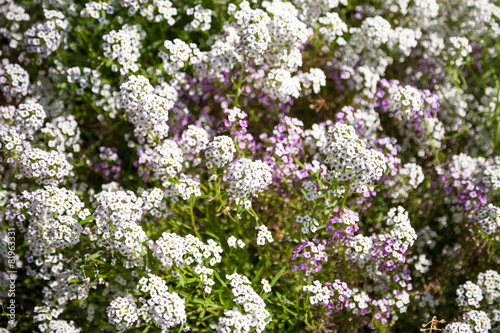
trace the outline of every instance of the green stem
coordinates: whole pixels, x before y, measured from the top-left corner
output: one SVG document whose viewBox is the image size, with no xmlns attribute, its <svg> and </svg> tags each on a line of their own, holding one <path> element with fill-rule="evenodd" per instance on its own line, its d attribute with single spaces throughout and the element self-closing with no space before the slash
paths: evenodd
<svg viewBox="0 0 500 333">
<path fill-rule="evenodd" d="M 197 230 L 194 218 L 193 207 L 194 209 L 194 198 L 190 198 L 190 213 L 192 226 L 195 233 L 197 237 L 201 240 L 203 239 L 201 237 Z"/>
<path fill-rule="evenodd" d="M 243 75 L 245 71 L 246 64 L 244 64 L 241 69 L 241 72 L 237 83 L 236 90 L 235 99 L 233 103 L 233 107 L 239 107 L 238 100 L 242 92 L 241 91 L 241 86 L 243 78 Z"/>
<path fill-rule="evenodd" d="M 196 310 L 192 311 L 186 314 L 186 316 L 190 316 L 190 315 L 206 311 L 210 311 L 219 310 L 225 308 L 222 306 L 215 306 L 207 308 L 203 308 Z"/>
</svg>

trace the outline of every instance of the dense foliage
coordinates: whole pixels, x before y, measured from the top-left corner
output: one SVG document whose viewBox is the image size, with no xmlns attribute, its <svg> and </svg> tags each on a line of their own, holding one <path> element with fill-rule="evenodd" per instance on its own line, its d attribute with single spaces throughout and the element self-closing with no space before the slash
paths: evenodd
<svg viewBox="0 0 500 333">
<path fill-rule="evenodd" d="M 467 333 L 500 332 L 500 8 L 488 0 L 386 0 L 380 1 L 314 0 L 269 1 L 175 0 L 108 0 L 87 2 L 75 0 L 0 0 L 0 256 L 1 332 L 325 332 L 426 332 Z"/>
</svg>

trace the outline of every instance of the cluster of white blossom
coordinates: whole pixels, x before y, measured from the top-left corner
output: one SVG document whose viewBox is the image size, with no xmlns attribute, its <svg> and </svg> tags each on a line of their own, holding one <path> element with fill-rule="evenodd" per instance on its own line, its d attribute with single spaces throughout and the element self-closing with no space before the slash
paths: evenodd
<svg viewBox="0 0 500 333">
<path fill-rule="evenodd" d="M 258 230 L 257 239 L 257 244 L 260 245 L 265 245 L 267 239 L 267 242 L 271 243 L 275 240 L 274 239 L 271 233 L 265 225 L 259 225 L 261 226 L 256 226 L 256 230 Z"/>
<path fill-rule="evenodd" d="M 99 23 L 102 24 L 106 23 L 106 14 L 111 15 L 114 13 L 114 6 L 110 5 L 109 3 L 103 2 L 90 1 L 90 2 L 85 3 L 85 7 L 80 11 L 80 17 L 88 17 L 99 20 Z"/>
<path fill-rule="evenodd" d="M 185 154 L 191 154 L 189 153 L 197 154 L 206 149 L 209 142 L 209 137 L 208 132 L 204 129 L 200 127 L 193 125 L 188 125 L 187 129 L 182 133 L 182 142 L 181 147 Z"/>
<path fill-rule="evenodd" d="M 39 324 L 38 328 L 39 328 L 41 332 L 46 333 L 80 333 L 81 329 L 80 328 L 76 328 L 74 322 L 72 321 L 69 322 L 64 320 L 51 320 L 47 323 Z"/>
<path fill-rule="evenodd" d="M 136 287 L 136 291 L 139 292 L 148 293 L 148 297 L 138 297 L 138 301 L 144 305 L 138 309 L 138 316 L 148 323 L 152 321 L 159 329 L 167 331 L 172 328 L 186 322 L 185 299 L 180 297 L 176 292 L 169 292 L 169 288 L 163 279 L 153 274 L 149 274 L 148 278 L 144 277 L 140 279 Z"/>
<path fill-rule="evenodd" d="M 229 246 L 234 248 L 241 247 L 239 248 L 243 248 L 245 247 L 245 243 L 240 239 L 238 239 L 234 236 L 230 236 L 227 240 L 228 247 Z"/>
<path fill-rule="evenodd" d="M 349 259 L 362 265 L 371 257 L 371 251 L 373 247 L 373 242 L 371 238 L 360 234 L 356 234 L 349 242 L 349 248 L 354 250 L 353 255 L 349 257 Z"/>
<path fill-rule="evenodd" d="M 120 71 L 120 75 L 125 75 L 130 72 L 137 72 L 139 69 L 139 63 L 140 51 L 142 47 L 142 41 L 146 35 L 139 24 L 131 25 L 126 24 L 118 31 L 113 30 L 107 34 L 103 36 L 104 43 L 103 44 L 104 56 L 114 62 L 111 68 L 114 72 Z"/>
<path fill-rule="evenodd" d="M 348 300 L 352 295 L 352 291 L 348 287 L 346 283 L 341 281 L 337 279 L 332 283 L 328 286 L 323 286 L 320 281 L 317 280 L 313 281 L 312 285 L 303 285 L 303 291 L 311 292 L 314 295 L 309 298 L 311 305 L 318 305 L 318 304 L 326 306 L 331 302 L 336 302 L 340 298 L 344 300 Z"/>
<path fill-rule="evenodd" d="M 396 208 L 391 208 L 387 215 L 386 224 L 391 227 L 390 234 L 394 240 L 399 240 L 399 247 L 405 252 L 408 248 L 412 246 L 417 238 L 417 234 L 412 226 L 409 218 L 408 213 L 403 207 L 399 206 Z"/>
<path fill-rule="evenodd" d="M 481 230 L 488 235 L 494 234 L 498 230 L 500 229 L 500 208 L 495 206 L 491 203 L 486 206 L 481 207 L 477 214 L 478 214 L 476 223 L 480 225 Z"/>
<path fill-rule="evenodd" d="M 327 156 L 325 163 L 331 167 L 327 173 L 327 179 L 334 181 L 348 182 L 354 192 L 365 192 L 370 184 L 381 177 L 387 168 L 383 154 L 373 149 L 367 149 L 365 143 L 360 140 L 352 126 L 338 123 L 328 130 L 328 145 L 325 151 Z"/>
<path fill-rule="evenodd" d="M 485 272 L 483 272 L 478 275 L 477 285 L 481 288 L 485 299 L 488 304 L 500 303 L 500 274 L 493 270 L 488 270 Z"/>
<path fill-rule="evenodd" d="M 41 131 L 44 134 L 48 141 L 48 146 L 55 149 L 61 153 L 67 153 L 69 148 L 75 152 L 79 152 L 80 150 L 81 132 L 75 117 L 72 115 L 64 115 L 54 118 L 51 122 L 47 122 Z"/>
<path fill-rule="evenodd" d="M 484 298 L 480 287 L 470 281 L 468 281 L 462 285 L 456 290 L 457 296 L 457 300 L 456 298 L 457 304 L 461 307 L 467 307 L 480 308 L 480 301 Z"/>
<path fill-rule="evenodd" d="M 449 40 L 451 45 L 448 49 L 448 54 L 450 62 L 454 65 L 458 67 L 462 65 L 465 58 L 472 52 L 472 48 L 470 44 L 468 39 L 464 37 L 451 37 Z"/>
<path fill-rule="evenodd" d="M 47 152 L 38 148 L 34 148 L 24 151 L 21 155 L 17 163 L 19 167 L 20 175 L 33 180 L 39 184 L 58 184 L 64 181 L 66 177 L 70 176 L 72 173 L 73 165 L 69 164 L 65 156 L 57 151 L 53 151 Z"/>
<path fill-rule="evenodd" d="M 186 15 L 193 16 L 193 20 L 190 23 L 186 25 L 185 30 L 188 31 L 197 30 L 206 31 L 211 28 L 212 14 L 212 10 L 203 8 L 199 3 L 196 7 L 186 9 Z"/>
<path fill-rule="evenodd" d="M 155 92 L 148 79 L 141 75 L 137 76 L 131 75 L 128 80 L 120 86 L 120 106 L 125 109 L 129 120 L 134 126 L 134 134 L 142 143 L 146 138 L 149 143 L 154 142 L 154 138 L 161 140 L 167 137 L 169 128 L 167 124 L 168 118 L 168 112 L 174 105 L 174 100 L 167 97 L 162 97 Z M 176 96 L 169 96 L 175 98 Z"/>
<path fill-rule="evenodd" d="M 43 123 L 46 117 L 46 114 L 43 108 L 40 104 L 32 102 L 23 103 L 18 106 L 13 116 L 13 121 L 15 126 L 22 132 L 26 134 L 30 137 L 39 129 L 43 126 Z"/>
<path fill-rule="evenodd" d="M 7 58 L 2 58 L 0 66 L 0 89 L 7 102 L 11 103 L 15 101 L 20 101 L 22 97 L 26 96 L 28 94 L 30 83 L 30 78 L 28 72 L 21 67 L 20 65 L 11 63 L 9 61 Z"/>
<path fill-rule="evenodd" d="M 190 265 L 195 262 L 202 265 L 205 260 L 212 266 L 222 261 L 221 254 L 223 252 L 222 248 L 213 241 L 215 240 L 209 239 L 206 244 L 193 235 L 188 235 L 183 237 L 173 233 L 163 233 L 161 237 L 156 241 L 156 245 L 152 248 L 153 252 L 153 255 L 161 264 L 162 269 L 169 270 L 174 266 L 181 267 L 185 265 Z"/>
<path fill-rule="evenodd" d="M 177 38 L 172 41 L 168 40 L 164 41 L 164 46 L 168 52 L 160 51 L 158 55 L 163 60 L 163 64 L 165 72 L 170 75 L 174 76 L 179 74 L 180 70 L 185 68 L 189 64 L 194 64 L 199 61 L 198 56 L 200 55 L 200 51 L 196 45 L 192 43 L 188 45 L 188 44 Z"/>
<path fill-rule="evenodd" d="M 318 21 L 321 25 L 319 32 L 323 37 L 327 43 L 331 43 L 336 40 L 341 43 L 339 38 L 348 31 L 348 26 L 343 22 L 338 13 L 332 12 L 327 12 L 326 14 L 318 19 Z"/>
<path fill-rule="evenodd" d="M 465 313 L 463 317 L 465 323 L 471 325 L 474 333 L 488 333 L 491 328 L 491 322 L 486 313 L 482 311 L 470 310 Z"/>
<path fill-rule="evenodd" d="M 23 44 L 23 48 L 29 53 L 37 53 L 41 57 L 37 60 L 37 64 L 41 64 L 41 59 L 46 58 L 58 49 L 63 41 L 64 35 L 64 31 L 69 28 L 69 23 L 64 14 L 60 11 L 44 9 L 44 15 L 46 19 L 45 23 L 37 22 L 31 28 L 25 31 L 25 36 Z"/>
<path fill-rule="evenodd" d="M 207 148 L 205 151 L 205 156 L 207 163 L 207 168 L 212 168 L 216 166 L 220 168 L 233 161 L 234 155 L 236 152 L 235 144 L 232 138 L 228 136 L 216 136 L 207 144 Z"/>
<path fill-rule="evenodd" d="M 455 323 L 451 323 L 446 326 L 443 332 L 446 333 L 473 333 L 471 325 L 465 323 L 459 322 L 453 322 Z"/>
<path fill-rule="evenodd" d="M 107 308 L 106 311 L 108 317 L 109 323 L 113 325 L 117 330 L 121 332 L 131 328 L 135 325 L 139 325 L 139 315 L 137 305 L 132 299 L 123 297 L 116 297 L 110 304 Z"/>
<path fill-rule="evenodd" d="M 92 93 L 96 94 L 100 91 L 102 84 L 99 78 L 100 74 L 99 70 L 93 70 L 87 67 L 79 68 L 81 67 L 73 67 L 66 70 L 68 82 L 72 84 L 75 83 L 78 87 L 76 91 L 76 95 L 82 95 L 87 87 L 91 87 Z"/>
<path fill-rule="evenodd" d="M 142 198 L 137 198 L 135 194 L 131 191 L 111 190 L 104 190 L 96 195 L 93 205 L 94 209 L 93 218 L 94 225 L 92 230 L 87 231 L 90 235 L 91 241 L 97 241 L 97 245 L 119 253 L 125 258 L 124 267 L 143 266 L 142 258 L 146 252 L 145 244 L 148 238 L 139 223 L 143 213 L 142 208 L 143 202 Z"/>
<path fill-rule="evenodd" d="M 258 193 L 263 192 L 266 187 L 272 183 L 272 177 L 271 168 L 265 163 L 259 160 L 256 161 L 252 161 L 246 158 L 240 158 L 228 166 L 227 175 L 227 181 L 230 185 L 228 190 L 230 199 L 236 202 L 237 205 L 241 205 L 246 209 L 251 208 L 251 197 L 256 197 Z"/>
<path fill-rule="evenodd" d="M 178 14 L 177 9 L 173 5 L 171 1 L 167 0 L 120 0 L 120 5 L 123 7 L 128 8 L 128 16 L 134 16 L 138 12 L 149 21 L 160 22 L 164 20 L 170 25 L 175 24 L 175 19 L 174 17 Z"/>
<path fill-rule="evenodd" d="M 66 248 L 76 244 L 79 242 L 82 229 L 78 220 L 82 220 L 91 214 L 88 209 L 84 209 L 84 205 L 75 193 L 62 188 L 48 185 L 43 188 L 33 192 L 24 192 L 17 198 L 12 201 L 9 207 L 7 217 L 15 222 L 20 230 L 25 230 L 24 223 L 28 223 L 25 239 L 33 256 L 40 256 L 53 253 L 57 250 Z"/>
<path fill-rule="evenodd" d="M 233 301 L 241 306 L 247 314 L 245 315 L 236 307 L 224 313 L 225 317 L 220 317 L 218 324 L 212 322 L 211 328 L 221 333 L 234 332 L 249 333 L 253 327 L 257 333 L 263 332 L 268 322 L 268 318 L 271 313 L 266 309 L 266 305 L 264 301 L 253 289 L 250 284 L 252 282 L 246 277 L 235 273 L 231 275 L 226 275 L 226 279 L 229 280 L 234 297 Z"/>
</svg>

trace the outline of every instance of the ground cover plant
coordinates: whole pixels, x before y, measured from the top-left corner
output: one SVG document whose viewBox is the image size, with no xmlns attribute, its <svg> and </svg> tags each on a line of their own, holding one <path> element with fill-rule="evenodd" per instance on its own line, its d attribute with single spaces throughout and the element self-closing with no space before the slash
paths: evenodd
<svg viewBox="0 0 500 333">
<path fill-rule="evenodd" d="M 50 0 L 0 0 L 0 270 L 1 332 L 386 332 L 500 333 L 500 4 L 487 0 L 394 0 L 372 1 L 324 0 L 261 1 L 187 0 L 120 0 L 98 1 Z"/>
</svg>

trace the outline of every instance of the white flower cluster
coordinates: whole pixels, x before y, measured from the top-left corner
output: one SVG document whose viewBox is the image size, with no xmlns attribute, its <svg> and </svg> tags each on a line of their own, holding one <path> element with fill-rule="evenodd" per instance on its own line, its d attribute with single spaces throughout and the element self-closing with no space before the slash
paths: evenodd
<svg viewBox="0 0 500 333">
<path fill-rule="evenodd" d="M 39 325 L 38 327 L 42 333 L 80 333 L 81 329 L 80 328 L 76 328 L 74 322 L 72 321 L 69 322 L 64 320 L 51 320 L 47 323 L 44 323 Z"/>
<path fill-rule="evenodd" d="M 311 88 L 312 86 L 312 91 L 316 94 L 320 92 L 321 87 L 326 86 L 326 76 L 322 70 L 318 68 L 311 68 L 308 72 L 302 73 L 298 75 L 298 77 L 304 91 L 303 94 L 306 95 L 311 95 Z"/>
<path fill-rule="evenodd" d="M 458 67 L 462 65 L 465 58 L 472 52 L 472 48 L 469 41 L 466 37 L 451 37 L 449 40 L 452 46 L 448 48 L 448 55 L 452 64 Z"/>
<path fill-rule="evenodd" d="M 215 165 L 220 168 L 233 161 L 234 155 L 236 152 L 235 144 L 231 137 L 227 136 L 215 136 L 212 141 L 208 143 L 207 148 L 205 151 L 205 157 L 207 161 L 207 167 L 212 169 Z"/>
<path fill-rule="evenodd" d="M 480 287 L 470 281 L 468 281 L 462 285 L 456 290 L 457 296 L 456 300 L 458 305 L 465 308 L 467 307 L 480 308 L 480 301 L 484 298 Z"/>
<path fill-rule="evenodd" d="M 152 157 L 151 163 L 153 167 L 153 175 L 155 179 L 160 179 L 164 182 L 168 182 L 170 178 L 173 178 L 182 170 L 183 156 L 182 150 L 179 147 L 174 141 L 166 139 L 161 144 L 153 147 L 154 154 Z"/>
<path fill-rule="evenodd" d="M 214 323 L 210 327 L 221 333 L 229 333 L 231 332 L 246 333 L 250 332 L 253 327 L 257 333 L 263 332 L 268 322 L 266 320 L 270 315 L 269 311 L 266 310 L 266 305 L 262 298 L 254 291 L 250 285 L 250 280 L 246 277 L 235 273 L 231 275 L 226 275 L 226 279 L 229 280 L 234 297 L 233 301 L 242 306 L 245 313 L 249 313 L 245 315 L 236 307 L 232 310 L 227 311 L 224 313 L 225 317 L 220 317 L 218 325 Z"/>
<path fill-rule="evenodd" d="M 417 238 L 417 234 L 411 224 L 410 220 L 408 216 L 408 213 L 403 207 L 399 206 L 396 208 L 391 208 L 388 213 L 386 222 L 388 226 L 392 226 L 390 233 L 394 240 L 398 240 L 400 243 L 400 248 L 402 248 L 404 253 L 409 247 L 411 247 Z"/>
<path fill-rule="evenodd" d="M 495 157 L 495 158 L 487 160 L 484 167 L 483 177 L 483 181 L 486 186 L 490 188 L 494 191 L 497 191 L 500 187 L 500 157 Z"/>
<path fill-rule="evenodd" d="M 75 153 L 80 151 L 80 129 L 75 117 L 72 115 L 64 115 L 54 118 L 52 121 L 45 124 L 41 131 L 48 140 L 48 146 L 55 149 L 61 153 L 65 153 L 68 149 L 72 149 Z"/>
<path fill-rule="evenodd" d="M 227 179 L 229 186 L 229 196 L 231 200 L 236 201 L 236 205 L 243 205 L 245 209 L 251 208 L 251 196 L 256 197 L 258 193 L 263 192 L 266 187 L 272 183 L 272 177 L 271 168 L 265 163 L 259 160 L 253 161 L 245 158 L 241 158 L 228 166 Z"/>
<path fill-rule="evenodd" d="M 186 265 L 190 265 L 195 262 L 201 266 L 205 260 L 212 266 L 222 261 L 221 254 L 223 252 L 222 248 L 213 240 L 209 239 L 206 245 L 196 237 L 192 235 L 188 235 L 183 237 L 173 233 L 163 233 L 161 237 L 156 241 L 156 245 L 153 249 L 153 255 L 161 264 L 162 269 L 167 270 L 175 266 L 180 267 Z"/>
<path fill-rule="evenodd" d="M 192 153 L 197 154 L 204 150 L 209 142 L 208 136 L 209 138 L 208 132 L 204 129 L 200 127 L 193 125 L 189 125 L 186 130 L 182 134 L 182 148 L 185 154 Z"/>
<path fill-rule="evenodd" d="M 163 43 L 167 51 L 168 52 L 160 51 L 158 55 L 163 60 L 163 64 L 165 72 L 170 75 L 175 75 L 188 64 L 193 64 L 198 62 L 198 56 L 200 55 L 200 51 L 196 45 L 192 43 L 188 45 L 188 44 L 177 38 L 172 41 L 167 40 Z"/>
<path fill-rule="evenodd" d="M 300 96 L 300 92 L 301 88 L 300 81 L 298 77 L 292 77 L 291 73 L 287 70 L 282 68 L 273 68 L 268 74 L 265 81 L 263 90 L 273 99 L 278 100 L 282 102 L 286 102 L 291 98 L 289 97 L 297 98 Z"/>
<path fill-rule="evenodd" d="M 483 272 L 478 275 L 477 284 L 482 290 L 483 294 L 484 294 L 484 298 L 488 304 L 492 304 L 496 302 L 500 304 L 500 274 L 497 272 L 492 270 L 488 270 L 485 272 Z"/>
<path fill-rule="evenodd" d="M 74 83 L 78 85 L 76 92 L 77 95 L 81 95 L 85 92 L 83 91 L 90 86 L 92 93 L 96 94 L 100 91 L 102 84 L 99 78 L 100 74 L 99 70 L 93 70 L 87 67 L 79 68 L 81 67 L 73 67 L 66 70 L 68 82 L 72 84 Z"/>
<path fill-rule="evenodd" d="M 167 197 L 170 197 L 174 203 L 177 202 L 179 195 L 184 200 L 188 200 L 192 197 L 200 197 L 202 194 L 199 180 L 195 179 L 193 176 L 189 175 L 181 174 L 180 178 L 178 179 L 178 183 L 171 184 L 170 188 L 166 193 Z"/>
<path fill-rule="evenodd" d="M 268 280 L 264 279 L 263 280 L 262 278 L 261 283 L 263 286 L 263 291 L 267 293 L 269 293 L 273 290 L 272 289 L 271 285 L 270 285 Z"/>
<path fill-rule="evenodd" d="M 447 325 L 444 330 L 443 333 L 473 333 L 471 325 L 464 323 L 459 322 L 455 322 Z"/>
<path fill-rule="evenodd" d="M 422 169 L 422 167 L 414 163 L 407 163 L 402 166 L 397 176 L 396 183 L 389 182 L 388 186 L 390 187 L 391 193 L 392 198 L 407 198 L 411 190 L 416 188 L 422 183 L 425 178 Z"/>
<path fill-rule="evenodd" d="M 334 12 L 330 13 L 329 12 L 324 15 L 317 20 L 321 25 L 319 32 L 327 43 L 331 43 L 339 37 L 348 31 L 348 27 L 346 23 L 344 23 L 338 14 Z"/>
<path fill-rule="evenodd" d="M 389 93 L 389 103 L 387 106 L 392 115 L 398 118 L 409 118 L 417 112 L 421 111 L 424 105 L 421 92 L 417 89 L 409 85 L 403 86 L 399 84 L 399 81 L 395 80 L 388 81 L 384 80 L 381 84 Z"/>
<path fill-rule="evenodd" d="M 41 59 L 47 57 L 58 49 L 63 41 L 63 36 L 62 32 L 69 28 L 69 23 L 62 12 L 54 10 L 50 10 L 44 9 L 44 15 L 47 21 L 43 23 L 39 22 L 35 23 L 32 27 L 25 32 L 25 36 L 23 44 L 23 48 L 25 48 L 28 53 L 38 53 L 40 57 L 37 62 L 37 64 L 41 64 Z"/>
<path fill-rule="evenodd" d="M 156 139 L 161 140 L 167 137 L 169 128 L 167 124 L 168 118 L 168 112 L 174 105 L 174 100 L 162 97 L 155 93 L 153 88 L 148 79 L 141 75 L 137 76 L 131 75 L 128 80 L 120 86 L 120 106 L 125 109 L 129 120 L 134 126 L 134 133 L 141 142 L 146 138 L 150 142 L 155 142 L 151 136 L 152 134 Z"/>
<path fill-rule="evenodd" d="M 477 222 L 480 226 L 482 231 L 489 235 L 493 234 L 498 230 L 500 230 L 500 208 L 495 206 L 491 203 L 486 206 L 481 207 L 478 213 Z"/>
<path fill-rule="evenodd" d="M 371 257 L 371 251 L 373 247 L 373 242 L 370 237 L 364 236 L 360 234 L 356 234 L 349 242 L 349 247 L 355 251 L 354 255 L 349 257 L 349 259 L 362 265 L 368 259 Z"/>
<path fill-rule="evenodd" d="M 185 30 L 188 31 L 196 30 L 200 29 L 202 31 L 206 31 L 210 29 L 211 25 L 212 17 L 212 10 L 208 9 L 205 9 L 199 4 L 192 8 L 188 8 L 185 13 L 190 16 L 194 16 L 193 20 L 188 24 L 186 25 Z"/>
<path fill-rule="evenodd" d="M 125 75 L 130 72 L 137 72 L 139 69 L 139 65 L 138 61 L 140 56 L 140 50 L 142 46 L 141 40 L 145 38 L 145 34 L 140 25 L 128 25 L 126 24 L 118 31 L 113 30 L 109 33 L 103 36 L 104 43 L 103 44 L 104 56 L 112 61 L 116 61 L 119 64 L 114 63 L 111 68 L 115 73 L 119 70 L 121 75 Z"/>
<path fill-rule="evenodd" d="M 303 291 L 311 292 L 314 295 L 309 298 L 310 303 L 313 305 L 326 305 L 333 301 L 337 300 L 332 298 L 341 296 L 345 300 L 349 299 L 352 294 L 352 292 L 348 287 L 346 283 L 338 280 L 331 284 L 331 287 L 326 286 L 322 286 L 321 281 L 315 280 L 312 285 L 307 285 L 303 286 Z"/>
<path fill-rule="evenodd" d="M 104 24 L 106 21 L 106 14 L 111 15 L 114 13 L 114 7 L 106 2 L 100 2 L 93 1 L 85 3 L 84 7 L 80 12 L 80 17 L 90 17 L 94 19 L 98 19 L 100 24 Z"/>
<path fill-rule="evenodd" d="M 393 32 L 395 36 L 389 41 L 389 45 L 392 46 L 392 44 L 397 44 L 400 51 L 406 56 L 410 55 L 412 49 L 418 45 L 418 40 L 421 36 L 420 30 L 415 30 L 401 27 L 397 27 Z"/>
<path fill-rule="evenodd" d="M 491 328 L 491 322 L 486 313 L 482 311 L 472 310 L 470 310 L 465 313 L 463 317 L 465 323 L 466 323 L 472 326 L 474 333 L 488 333 Z"/>
<path fill-rule="evenodd" d="M 142 198 L 137 198 L 133 192 L 129 191 L 105 191 L 98 193 L 95 197 L 93 219 L 95 224 L 90 236 L 92 241 L 97 241 L 97 245 L 101 247 L 103 246 L 111 250 L 115 250 L 125 257 L 124 267 L 128 268 L 136 266 L 143 266 L 142 258 L 146 252 L 144 244 L 148 239 L 142 228 L 138 223 L 142 216 L 143 212 L 142 208 L 143 204 Z"/>
<path fill-rule="evenodd" d="M 59 249 L 63 249 L 79 243 L 82 228 L 78 222 L 90 215 L 88 209 L 84 209 L 84 205 L 74 193 L 65 189 L 49 185 L 43 188 L 33 192 L 25 192 L 16 199 L 11 202 L 11 206 L 12 211 L 7 215 L 9 219 L 14 219 L 22 231 L 24 229 L 23 222 L 26 221 L 29 223 L 25 237 L 32 255 L 39 256 L 52 253 Z"/>
<path fill-rule="evenodd" d="M 73 166 L 67 162 L 66 157 L 57 151 L 53 151 L 47 152 L 37 148 L 34 148 L 23 152 L 18 161 L 19 169 L 21 175 L 27 178 L 33 179 L 39 184 L 59 184 L 68 176 L 72 173 Z"/>
<path fill-rule="evenodd" d="M 149 213 L 154 219 L 167 218 L 171 213 L 167 208 L 166 202 L 164 199 L 164 191 L 158 188 L 153 188 L 151 189 L 146 189 L 140 194 L 143 201 L 143 205 L 142 210 L 143 208 L 144 213 Z"/>
<path fill-rule="evenodd" d="M 148 298 L 139 297 L 139 302 L 144 304 L 138 311 L 138 315 L 147 323 L 151 321 L 160 329 L 168 332 L 169 329 L 182 324 L 186 322 L 185 299 L 180 297 L 177 293 L 174 292 L 170 293 L 168 287 L 163 279 L 151 273 L 148 278 L 144 277 L 140 279 L 136 288 L 136 292 L 145 292 L 149 294 Z"/>
<path fill-rule="evenodd" d="M 236 29 L 239 42 L 236 50 L 247 58 L 252 59 L 257 64 L 261 63 L 263 55 L 267 50 L 271 41 L 271 37 L 267 26 L 271 21 L 269 15 L 260 9 L 251 9 L 248 1 L 244 1 L 239 5 L 240 9 L 239 11 L 234 3 L 228 7 L 228 11 L 236 20 L 234 27 Z"/>
<path fill-rule="evenodd" d="M 366 18 L 362 23 L 361 30 L 365 36 L 369 39 L 370 43 L 374 46 L 380 46 L 380 45 L 388 42 L 391 35 L 393 31 L 389 22 L 380 16 Z"/>
<path fill-rule="evenodd" d="M 271 233 L 265 225 L 259 225 L 261 226 L 256 226 L 256 230 L 258 230 L 257 239 L 257 244 L 260 245 L 265 245 L 267 239 L 267 242 L 271 243 L 275 240 L 274 239 Z"/>
<path fill-rule="evenodd" d="M 164 19 L 170 25 L 174 25 L 175 21 L 174 16 L 178 15 L 177 14 L 177 9 L 172 6 L 173 5 L 171 1 L 167 0 L 120 0 L 120 5 L 123 7 L 128 8 L 128 16 L 134 16 L 138 12 L 149 21 L 160 22 Z"/>
<path fill-rule="evenodd" d="M 20 131 L 25 133 L 29 136 L 33 135 L 37 130 L 41 128 L 46 117 L 46 114 L 43 108 L 40 104 L 32 102 L 20 104 L 17 108 L 14 118 L 14 123 L 20 130 Z"/>
<path fill-rule="evenodd" d="M 237 248 L 237 246 L 241 248 L 243 248 L 245 247 L 245 243 L 240 239 L 238 239 L 234 236 L 230 236 L 227 240 L 228 246 L 235 248 Z"/>
<path fill-rule="evenodd" d="M 310 230 L 313 234 L 317 229 L 319 227 L 319 223 L 316 218 L 312 218 L 307 214 L 303 216 L 299 216 L 294 220 L 301 225 L 301 232 L 304 234 L 308 234 Z"/>
<path fill-rule="evenodd" d="M 365 144 L 359 139 L 352 126 L 338 123 L 328 130 L 328 145 L 325 151 L 327 157 L 324 163 L 331 166 L 327 173 L 327 179 L 345 182 L 349 182 L 352 190 L 356 192 L 365 192 L 370 184 L 381 177 L 387 168 L 383 154 L 372 149 L 367 149 Z"/>
<path fill-rule="evenodd" d="M 23 69 L 20 65 L 10 63 L 7 58 L 2 58 L 0 66 L 0 89 L 7 102 L 11 103 L 15 101 L 20 101 L 22 97 L 27 96 L 30 82 L 29 81 L 29 75 L 27 71 Z"/>
<path fill-rule="evenodd" d="M 134 301 L 128 298 L 120 297 L 116 297 L 110 304 L 107 308 L 106 311 L 108 318 L 109 323 L 113 325 L 119 332 L 132 328 L 135 324 L 139 324 L 138 310 L 137 305 Z"/>
<path fill-rule="evenodd" d="M 9 156 L 6 161 L 11 164 L 14 160 L 14 157 L 22 153 L 24 150 L 31 149 L 31 146 L 27 140 L 27 137 L 25 133 L 20 133 L 15 127 L 6 125 L 0 125 L 0 148 L 3 149 L 3 148 L 7 150 L 7 156 Z"/>
</svg>

